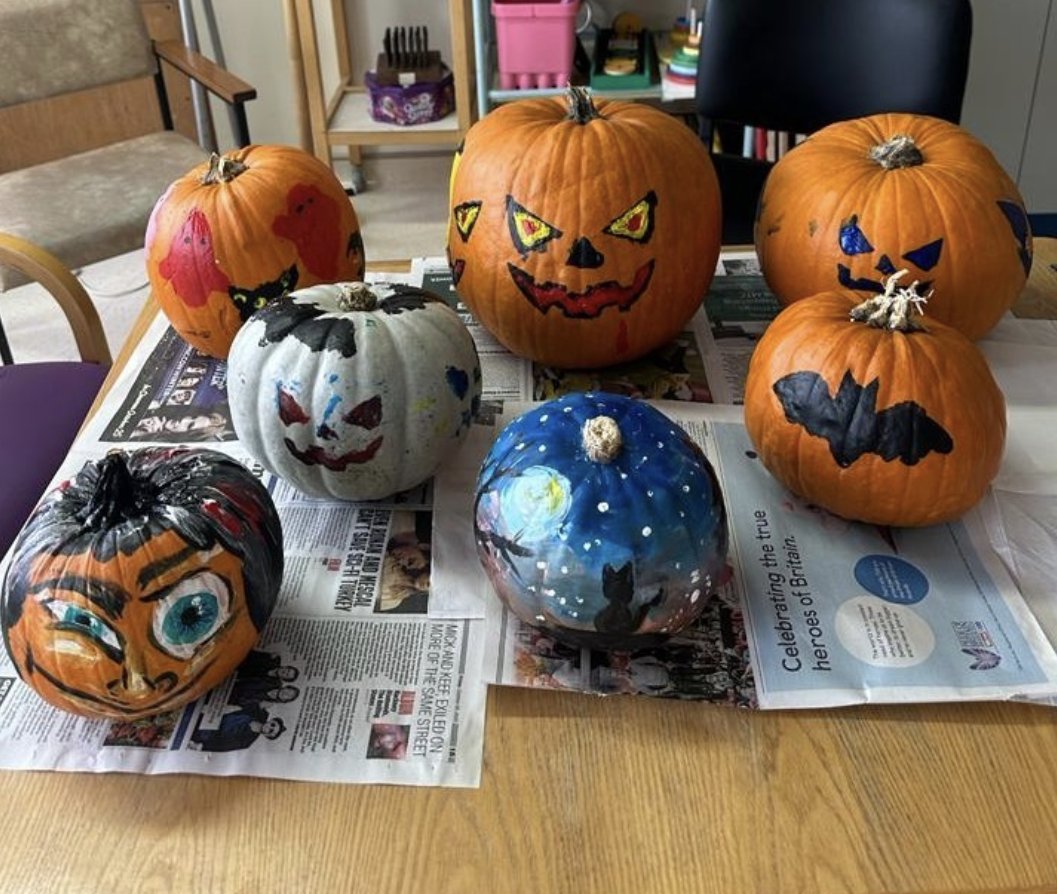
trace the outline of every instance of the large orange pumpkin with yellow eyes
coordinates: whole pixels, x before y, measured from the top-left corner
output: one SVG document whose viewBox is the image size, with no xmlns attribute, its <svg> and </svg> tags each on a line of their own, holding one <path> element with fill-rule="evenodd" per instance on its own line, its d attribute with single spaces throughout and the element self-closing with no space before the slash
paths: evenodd
<svg viewBox="0 0 1057 894">
<path fill-rule="evenodd" d="M 511 102 L 492 111 L 470 129 L 452 167 L 448 251 L 456 290 L 481 323 L 511 352 L 554 367 L 598 367 L 635 359 L 675 337 L 699 307 L 714 274 L 720 247 L 721 210 L 718 182 L 706 149 L 692 130 L 659 110 L 636 103 L 599 100 L 596 105 L 583 88 L 571 88 L 567 96 Z"/>
</svg>

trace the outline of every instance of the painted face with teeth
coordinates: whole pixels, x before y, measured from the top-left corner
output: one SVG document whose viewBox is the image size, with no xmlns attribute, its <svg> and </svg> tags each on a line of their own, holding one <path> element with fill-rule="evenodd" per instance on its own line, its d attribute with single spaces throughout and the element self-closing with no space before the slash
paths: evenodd
<svg viewBox="0 0 1057 894">
<path fill-rule="evenodd" d="M 668 130 L 632 104 L 597 104 L 597 115 L 577 119 L 559 102 L 521 106 L 515 111 L 535 119 L 523 141 L 489 130 L 509 114 L 502 107 L 475 126 L 455 160 L 451 179 L 448 256 L 456 289 L 477 318 L 511 352 L 544 364 L 565 367 L 596 367 L 631 360 L 671 340 L 698 307 L 710 281 L 718 251 L 718 186 L 707 154 L 686 127 Z"/>
</svg>

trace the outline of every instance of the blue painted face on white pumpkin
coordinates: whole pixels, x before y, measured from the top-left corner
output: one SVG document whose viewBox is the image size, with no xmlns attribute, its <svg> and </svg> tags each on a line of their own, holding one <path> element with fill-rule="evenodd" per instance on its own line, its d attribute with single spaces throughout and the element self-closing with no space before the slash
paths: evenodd
<svg viewBox="0 0 1057 894">
<path fill-rule="evenodd" d="M 276 406 L 279 420 L 287 432 L 283 444 L 292 455 L 307 465 L 321 465 L 333 471 L 343 471 L 351 465 L 361 465 L 373 459 L 383 443 L 384 435 L 374 433 L 382 423 L 383 408 L 381 396 L 376 395 L 349 407 L 340 387 L 340 376 L 331 373 L 325 382 L 330 391 L 321 414 L 313 415 L 315 407 L 311 397 L 304 397 L 302 384 L 296 380 L 276 380 Z"/>
</svg>

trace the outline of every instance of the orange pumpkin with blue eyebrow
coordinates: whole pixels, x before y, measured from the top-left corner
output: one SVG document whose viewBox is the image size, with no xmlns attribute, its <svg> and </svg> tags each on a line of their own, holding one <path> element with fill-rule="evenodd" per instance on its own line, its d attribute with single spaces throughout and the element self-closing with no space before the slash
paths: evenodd
<svg viewBox="0 0 1057 894">
<path fill-rule="evenodd" d="M 448 255 L 457 292 L 478 319 L 510 351 L 544 364 L 562 367 L 597 367 L 632 360 L 670 341 L 696 312 L 712 280 L 720 247 L 720 201 L 718 184 L 709 155 L 692 129 L 658 110 L 638 103 L 594 101 L 583 88 L 571 88 L 567 96 L 514 102 L 498 107 L 474 125 L 456 155 L 451 176 Z"/>
<path fill-rule="evenodd" d="M 282 536 L 278 516 L 268 491 L 239 463 L 215 451 L 146 447 L 128 454 L 117 451 L 86 465 L 76 476 L 45 496 L 16 541 L 0 598 L 0 618 L 6 647 L 22 679 L 51 704 L 71 712 L 94 717 L 129 720 L 176 709 L 202 695 L 227 677 L 250 651 L 276 602 L 283 569 Z"/>
</svg>

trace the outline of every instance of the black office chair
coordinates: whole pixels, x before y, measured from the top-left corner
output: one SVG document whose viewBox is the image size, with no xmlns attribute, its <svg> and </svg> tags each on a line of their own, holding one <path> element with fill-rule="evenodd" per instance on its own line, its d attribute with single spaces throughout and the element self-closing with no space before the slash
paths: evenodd
<svg viewBox="0 0 1057 894">
<path fill-rule="evenodd" d="M 711 150 L 715 125 L 726 122 L 789 133 L 809 133 L 837 121 L 882 112 L 914 112 L 959 122 L 968 66 L 972 27 L 971 0 L 709 0 L 704 22 L 695 98 L 701 137 Z M 740 144 L 713 155 L 720 181 L 724 207 L 723 242 L 727 244 L 751 243 L 757 204 L 770 164 L 740 157 Z"/>
</svg>

